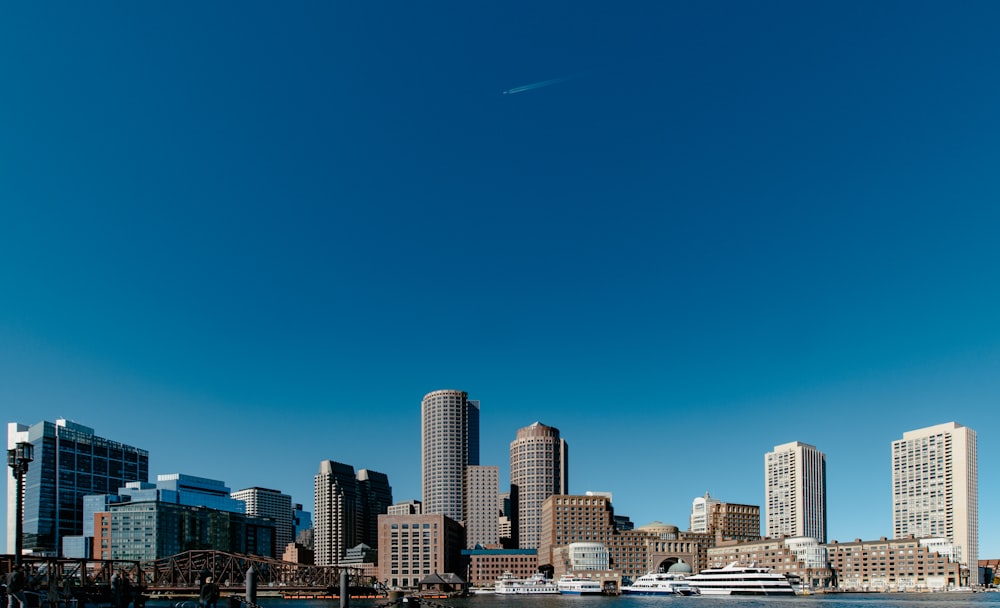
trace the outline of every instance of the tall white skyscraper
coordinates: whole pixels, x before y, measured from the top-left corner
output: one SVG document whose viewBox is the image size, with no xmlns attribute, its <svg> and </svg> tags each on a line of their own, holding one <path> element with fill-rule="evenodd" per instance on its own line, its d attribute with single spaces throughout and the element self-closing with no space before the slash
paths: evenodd
<svg viewBox="0 0 1000 608">
<path fill-rule="evenodd" d="M 814 446 L 799 442 L 792 442 L 776 446 L 765 457 L 766 499 L 766 536 L 776 538 L 783 535 L 791 537 L 800 536 L 812 537 L 821 543 L 826 543 L 826 492 L 825 455 Z"/>
<path fill-rule="evenodd" d="M 978 464 L 976 431 L 953 422 L 903 433 L 903 438 L 892 443 L 893 531 L 896 538 L 905 536 L 946 538 L 952 542 L 959 562 L 967 566 L 975 585 L 978 568 Z"/>
<path fill-rule="evenodd" d="M 480 406 L 478 401 L 469 400 L 466 392 L 455 390 L 438 390 L 426 394 L 422 401 L 421 419 L 422 425 L 422 505 L 424 514 L 443 514 L 457 522 L 462 522 L 466 519 L 463 508 L 465 499 L 466 467 L 479 465 L 479 418 Z"/>
<path fill-rule="evenodd" d="M 558 429 L 536 422 L 517 431 L 516 438 L 510 445 L 511 481 L 511 498 L 514 515 L 514 533 L 519 549 L 537 549 L 541 540 L 542 518 L 542 502 L 553 494 L 568 495 L 568 444 L 561 436 Z"/>
</svg>

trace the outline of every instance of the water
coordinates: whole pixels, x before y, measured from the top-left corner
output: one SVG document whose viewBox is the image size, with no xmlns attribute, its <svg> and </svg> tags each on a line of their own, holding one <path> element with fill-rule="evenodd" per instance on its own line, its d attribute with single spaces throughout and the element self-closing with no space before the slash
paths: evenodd
<svg viewBox="0 0 1000 608">
<path fill-rule="evenodd" d="M 801 596 L 782 598 L 701 597 L 578 596 L 547 595 L 543 596 L 506 596 L 486 595 L 463 598 L 430 600 L 425 608 L 439 608 L 443 606 L 450 608 L 767 608 L 775 606 L 782 608 L 962 608 L 968 606 L 976 608 L 1000 608 L 1000 593 L 951 594 L 945 593 L 917 593 L 909 594 L 890 593 L 886 594 L 840 594 Z M 257 599 L 263 608 L 339 608 L 339 600 L 285 600 L 278 598 L 261 597 Z M 197 602 L 149 601 L 146 608 L 197 608 Z M 374 608 L 386 604 L 387 600 L 355 600 L 350 601 L 350 608 Z M 225 602 L 220 600 L 219 607 L 226 606 Z"/>
</svg>

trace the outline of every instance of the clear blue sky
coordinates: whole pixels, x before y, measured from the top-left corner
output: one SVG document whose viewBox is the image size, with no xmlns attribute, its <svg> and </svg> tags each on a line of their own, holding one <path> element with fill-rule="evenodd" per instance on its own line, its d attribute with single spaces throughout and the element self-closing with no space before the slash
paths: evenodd
<svg viewBox="0 0 1000 608">
<path fill-rule="evenodd" d="M 954 420 L 979 432 L 981 557 L 1000 557 L 997 413 L 1000 400 L 1000 53 L 997 2 L 572 2 L 98 2 L 7 3 L 0 10 L 0 406 L 4 423 L 72 418 L 105 436 L 149 449 L 152 474 L 180 472 L 224 480 L 233 489 L 256 485 L 280 489 L 312 508 L 312 478 L 324 458 L 388 473 L 397 500 L 420 498 L 419 409 L 422 394 L 440 388 L 461 388 L 482 403 L 482 459 L 509 480 L 508 448 L 517 428 L 538 421 L 560 428 L 571 448 L 571 491 L 613 491 L 616 510 L 641 524 L 657 519 L 686 528 L 691 500 L 707 491 L 728 502 L 763 503 L 763 455 L 777 444 L 799 440 L 827 453 L 830 539 L 891 537 L 890 443 L 908 430 Z M 503 96 L 503 90 L 569 76 L 550 85 Z"/>
</svg>

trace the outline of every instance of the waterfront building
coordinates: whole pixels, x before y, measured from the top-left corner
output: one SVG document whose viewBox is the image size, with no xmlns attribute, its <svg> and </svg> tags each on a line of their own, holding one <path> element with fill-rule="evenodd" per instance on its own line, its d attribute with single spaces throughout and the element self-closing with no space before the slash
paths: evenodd
<svg viewBox="0 0 1000 608">
<path fill-rule="evenodd" d="M 815 539 L 808 537 L 796 537 L 792 538 L 768 538 L 751 541 L 729 540 L 721 541 L 707 551 L 708 568 L 721 568 L 733 562 L 743 566 L 753 565 L 768 568 L 785 575 L 811 589 L 825 589 L 831 587 L 835 578 L 833 571 L 829 567 L 824 546 Z"/>
<path fill-rule="evenodd" d="M 387 510 L 387 514 L 394 515 L 411 515 L 422 514 L 422 505 L 421 501 L 415 500 L 408 500 L 410 501 L 401 502 L 390 505 Z"/>
<path fill-rule="evenodd" d="M 536 422 L 518 430 L 510 446 L 511 495 L 514 513 L 513 530 L 519 548 L 539 548 L 542 531 L 542 502 L 550 496 L 558 494 L 568 495 L 568 446 L 556 428 Z M 546 558 L 540 554 L 540 559 Z"/>
<path fill-rule="evenodd" d="M 575 542 L 568 545 L 568 556 L 570 569 L 574 571 L 587 570 L 597 570 L 602 571 L 610 569 L 610 553 L 603 543 L 593 542 Z"/>
<path fill-rule="evenodd" d="M 422 501 L 424 514 L 442 514 L 459 523 L 466 519 L 463 509 L 465 500 L 466 467 L 479 465 L 479 424 L 480 406 L 479 401 L 469 400 L 467 392 L 455 390 L 437 390 L 424 395 L 421 406 L 421 439 Z"/>
<path fill-rule="evenodd" d="M 533 549 L 493 549 L 475 548 L 462 550 L 461 554 L 466 563 L 467 582 L 473 587 L 481 588 L 486 587 L 492 588 L 497 580 L 505 573 L 509 573 L 517 579 L 527 579 L 538 571 L 537 551 Z"/>
<path fill-rule="evenodd" d="M 417 587 L 420 580 L 427 575 L 448 573 L 457 574 L 462 573 L 462 550 L 465 545 L 464 530 L 461 524 L 442 514 L 402 515 L 387 515 L 379 515 L 378 568 L 378 578 L 392 588 L 412 589 Z"/>
<path fill-rule="evenodd" d="M 360 469 L 357 474 L 361 504 L 361 526 L 360 543 L 369 547 L 377 545 L 378 535 L 378 515 L 386 514 L 393 502 L 392 489 L 386 474 L 366 469 Z"/>
<path fill-rule="evenodd" d="M 280 557 L 288 545 L 294 542 L 292 517 L 293 513 L 291 496 L 276 490 L 258 487 L 253 487 L 236 491 L 231 494 L 232 498 L 245 503 L 245 515 L 268 518 L 274 521 L 276 530 L 275 554 L 271 557 Z"/>
<path fill-rule="evenodd" d="M 242 513 L 154 500 L 138 500 L 110 505 L 110 535 L 111 559 L 122 560 L 149 561 L 175 555 L 188 550 L 213 550 L 232 553 L 273 556 L 276 530 L 274 522 L 264 518 L 250 517 Z"/>
<path fill-rule="evenodd" d="M 319 472 L 314 478 L 315 517 L 314 528 L 315 533 L 314 550 L 316 565 L 325 566 L 338 564 L 348 548 L 356 545 L 360 542 L 362 520 L 360 491 L 354 469 L 351 465 L 325 460 L 320 463 Z"/>
<path fill-rule="evenodd" d="M 367 579 L 377 578 L 377 550 L 369 545 L 363 543 L 347 550 L 339 565 L 348 567 L 357 570 L 362 578 Z"/>
<path fill-rule="evenodd" d="M 756 541 L 760 539 L 760 506 L 725 502 L 711 497 L 707 491 L 703 497 L 697 497 L 693 500 L 690 521 L 690 532 L 713 534 L 720 540 Z"/>
<path fill-rule="evenodd" d="M 826 545 L 829 567 L 835 572 L 838 589 L 844 591 L 942 591 L 962 585 L 961 565 L 921 544 L 920 540 L 912 536 L 902 538 L 889 540 L 884 537 L 876 541 L 863 541 L 857 538 L 854 542 L 840 543 L 833 541 Z"/>
<path fill-rule="evenodd" d="M 463 510 L 466 514 L 466 520 L 463 522 L 466 530 L 466 548 L 473 549 L 478 545 L 487 546 L 499 545 L 498 514 L 500 509 L 499 502 L 499 466 L 468 466 L 466 470 L 466 504 Z"/>
<path fill-rule="evenodd" d="M 953 422 L 950 422 L 903 433 L 903 438 L 892 443 L 893 534 L 898 538 L 910 535 L 917 537 L 942 537 L 952 541 L 959 562 L 968 570 L 972 585 L 978 583 L 978 517 L 978 460 L 976 431 Z"/>
<path fill-rule="evenodd" d="M 825 455 L 814 446 L 796 441 L 776 446 L 773 451 L 765 454 L 766 535 L 771 538 L 786 536 L 804 536 L 814 538 L 821 542 L 826 542 L 826 480 Z"/>
<path fill-rule="evenodd" d="M 542 532 L 538 552 L 539 568 L 549 567 L 557 578 L 571 570 L 572 564 L 569 545 L 578 542 L 600 543 L 607 548 L 612 571 L 600 576 L 618 586 L 622 580 L 633 580 L 651 571 L 666 570 L 672 565 L 682 561 L 698 570 L 707 562 L 706 551 L 714 542 L 714 537 L 708 534 L 681 532 L 674 526 L 656 522 L 637 527 L 633 530 L 619 531 L 615 526 L 613 509 L 609 498 L 605 496 L 552 495 L 543 502 L 542 515 Z"/>
<path fill-rule="evenodd" d="M 30 426 L 14 422 L 8 424 L 7 448 L 11 449 L 19 442 L 30 442 L 34 447 L 34 458 L 24 478 L 22 541 L 26 553 L 58 555 L 64 537 L 82 536 L 84 526 L 83 497 L 92 494 L 106 494 L 130 481 L 148 481 L 148 451 L 98 436 L 92 428 L 63 419 L 54 422 L 42 421 Z M 7 467 L 7 554 L 15 553 L 16 482 L 11 469 Z"/>
</svg>

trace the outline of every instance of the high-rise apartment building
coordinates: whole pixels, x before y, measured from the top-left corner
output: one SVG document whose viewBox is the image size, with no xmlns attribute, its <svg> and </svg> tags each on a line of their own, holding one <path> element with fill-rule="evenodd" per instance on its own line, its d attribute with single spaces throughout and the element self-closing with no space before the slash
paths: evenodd
<svg viewBox="0 0 1000 608">
<path fill-rule="evenodd" d="M 553 494 L 568 494 L 568 444 L 560 435 L 558 429 L 536 422 L 518 430 L 514 441 L 510 443 L 511 498 L 513 502 L 514 520 L 513 526 L 518 548 L 527 549 L 538 548 L 542 529 L 542 502 Z"/>
<path fill-rule="evenodd" d="M 479 465 L 479 421 L 480 405 L 478 401 L 469 400 L 466 392 L 455 390 L 437 390 L 423 396 L 421 413 L 422 449 L 422 505 L 424 514 L 442 514 L 458 522 L 464 521 L 463 504 L 465 500 L 466 467 Z"/>
<path fill-rule="evenodd" d="M 813 538 L 822 543 L 826 543 L 826 490 L 825 455 L 814 446 L 795 441 L 777 446 L 765 456 L 766 500 L 766 536 L 773 538 L 784 536 L 804 536 Z"/>
<path fill-rule="evenodd" d="M 389 508 L 393 503 L 392 489 L 386 474 L 366 469 L 360 469 L 357 474 L 361 501 L 361 510 L 362 516 L 360 542 L 371 547 L 377 547 L 378 537 L 378 516 L 387 513 Z"/>
<path fill-rule="evenodd" d="M 283 555 L 287 545 L 294 542 L 292 497 L 277 490 L 258 487 L 253 487 L 232 492 L 232 498 L 245 502 L 245 514 L 252 517 L 267 518 L 274 522 L 276 540 L 274 548 L 275 553 L 272 557 L 279 558 Z"/>
<path fill-rule="evenodd" d="M 464 546 L 464 530 L 462 525 L 441 514 L 407 515 L 379 515 L 378 570 L 377 577 L 391 588 L 416 588 L 422 578 L 435 574 L 456 574 L 464 576 L 461 551 Z"/>
<path fill-rule="evenodd" d="M 314 552 L 315 562 L 317 566 L 336 565 L 344 556 L 347 549 L 360 543 L 361 515 L 361 500 L 355 472 L 352 466 L 329 460 L 321 461 L 318 474 L 314 478 Z"/>
<path fill-rule="evenodd" d="M 314 533 L 313 548 L 316 565 L 335 565 L 341 563 L 348 550 L 364 543 L 367 522 L 377 521 L 378 515 L 385 512 L 392 503 L 391 488 L 386 474 L 361 468 L 356 476 L 353 466 L 328 460 L 321 462 L 319 472 L 314 479 L 315 508 L 313 529 Z M 369 546 L 377 546 L 377 538 Z"/>
<path fill-rule="evenodd" d="M 64 419 L 53 422 L 42 421 L 30 426 L 12 422 L 8 424 L 8 450 L 20 442 L 30 442 L 34 447 L 34 460 L 29 466 L 24 486 L 23 546 L 26 551 L 59 554 L 63 538 L 82 535 L 84 526 L 83 515 L 83 496 L 111 493 L 128 482 L 148 480 L 148 451 L 97 436 L 93 429 Z M 16 483 L 9 467 L 7 473 L 7 553 L 15 553 Z"/>
<path fill-rule="evenodd" d="M 485 547 L 494 547 L 499 544 L 499 515 L 500 511 L 499 492 L 499 466 L 468 466 L 466 470 L 466 504 L 464 508 L 466 519 L 464 523 L 466 530 L 466 548 L 473 549 L 478 545 Z"/>
<path fill-rule="evenodd" d="M 950 422 L 903 433 L 903 438 L 892 443 L 893 532 L 898 539 L 906 536 L 946 538 L 952 542 L 959 562 L 969 569 L 972 585 L 976 583 L 978 564 L 978 468 L 977 439 L 975 431 L 954 422 Z"/>
</svg>

